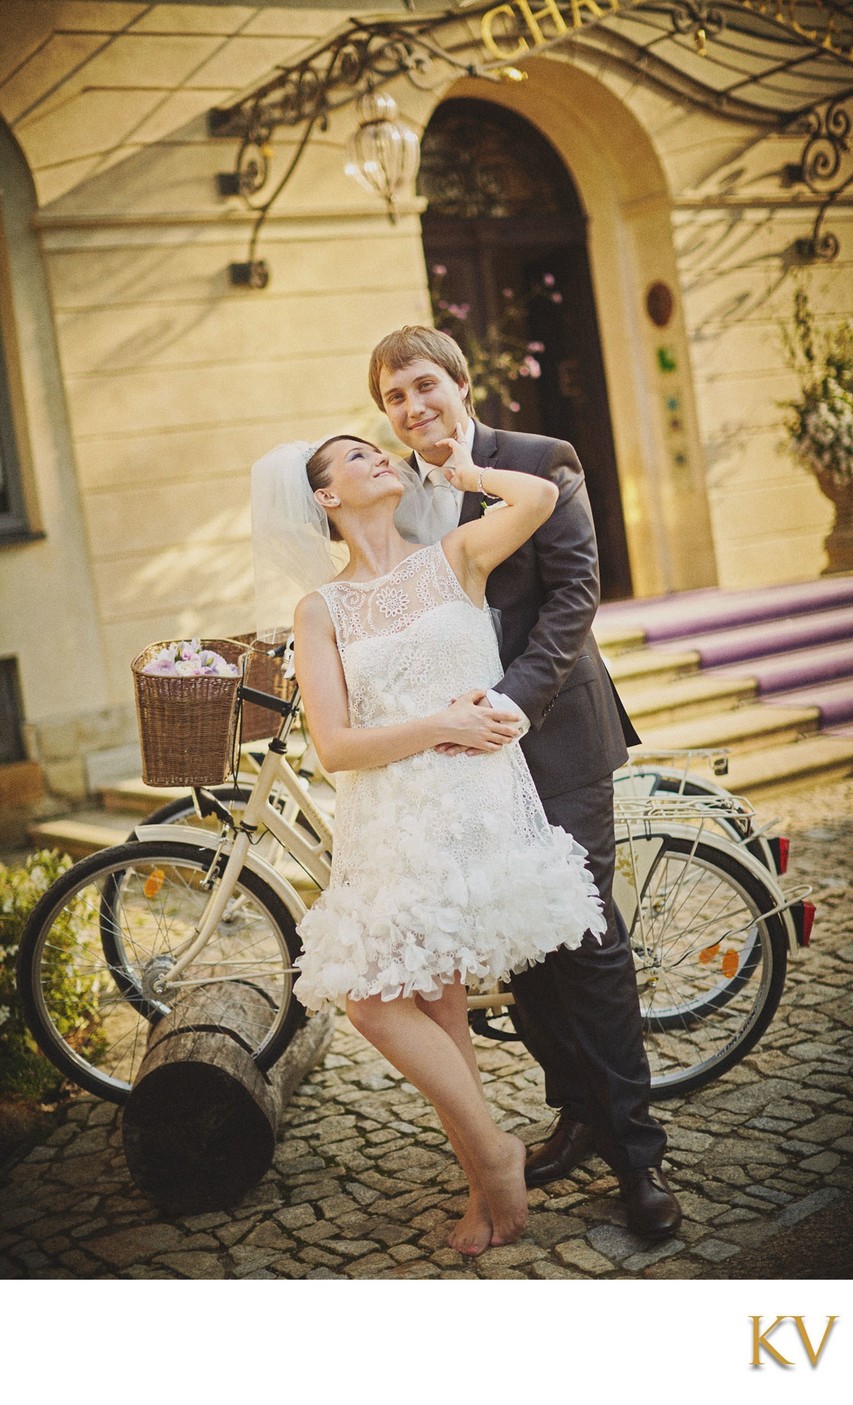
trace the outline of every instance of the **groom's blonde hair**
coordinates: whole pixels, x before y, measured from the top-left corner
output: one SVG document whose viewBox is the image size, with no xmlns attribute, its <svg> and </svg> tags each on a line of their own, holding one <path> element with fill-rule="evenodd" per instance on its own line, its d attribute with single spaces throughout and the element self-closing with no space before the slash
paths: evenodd
<svg viewBox="0 0 853 1405">
<path fill-rule="evenodd" d="M 383 369 L 398 371 L 418 360 L 424 359 L 435 363 L 449 374 L 455 382 L 466 381 L 468 386 L 464 399 L 465 408 L 473 415 L 469 370 L 464 355 L 455 341 L 446 333 L 428 326 L 414 325 L 404 327 L 385 336 L 372 351 L 369 369 L 369 391 L 380 410 L 385 410 L 380 389 L 380 376 Z"/>
</svg>

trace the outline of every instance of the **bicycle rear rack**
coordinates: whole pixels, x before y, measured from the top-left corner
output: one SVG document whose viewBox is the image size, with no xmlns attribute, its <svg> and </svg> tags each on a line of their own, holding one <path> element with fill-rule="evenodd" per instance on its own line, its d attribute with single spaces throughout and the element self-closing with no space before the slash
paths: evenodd
<svg viewBox="0 0 853 1405">
<path fill-rule="evenodd" d="M 725 819 L 738 821 L 752 818 L 754 814 L 753 806 L 744 798 L 732 795 L 692 795 L 663 792 L 645 796 L 623 795 L 617 791 L 614 801 L 614 811 L 617 824 L 645 823 L 655 821 L 701 821 Z"/>
</svg>

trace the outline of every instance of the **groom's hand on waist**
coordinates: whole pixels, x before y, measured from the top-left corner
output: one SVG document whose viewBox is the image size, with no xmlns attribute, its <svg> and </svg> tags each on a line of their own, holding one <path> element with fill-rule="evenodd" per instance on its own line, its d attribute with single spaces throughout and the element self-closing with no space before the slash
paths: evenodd
<svg viewBox="0 0 853 1405">
<path fill-rule="evenodd" d="M 451 699 L 451 705 L 462 702 L 471 702 L 478 706 L 488 707 L 496 710 L 500 721 L 515 722 L 519 723 L 518 738 L 524 735 L 531 724 L 520 708 L 505 695 L 489 690 L 476 689 Z M 451 743 L 441 743 L 433 749 L 448 755 L 458 755 L 462 753 L 472 756 L 483 754 L 475 748 L 467 748 Z"/>
</svg>

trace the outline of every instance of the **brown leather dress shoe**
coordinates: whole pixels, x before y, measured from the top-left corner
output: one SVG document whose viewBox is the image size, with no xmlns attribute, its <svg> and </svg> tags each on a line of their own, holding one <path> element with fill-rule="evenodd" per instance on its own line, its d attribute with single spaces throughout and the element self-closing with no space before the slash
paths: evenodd
<svg viewBox="0 0 853 1405">
<path fill-rule="evenodd" d="M 552 1181 L 562 1179 L 594 1150 L 593 1131 L 587 1124 L 573 1120 L 561 1112 L 554 1132 L 536 1151 L 529 1155 L 525 1163 L 525 1181 L 528 1187 L 540 1187 Z"/>
<path fill-rule="evenodd" d="M 628 1228 L 638 1236 L 654 1240 L 665 1238 L 675 1232 L 682 1219 L 681 1208 L 662 1171 L 657 1166 L 637 1169 L 619 1176 L 620 1194 L 626 1205 Z"/>
</svg>

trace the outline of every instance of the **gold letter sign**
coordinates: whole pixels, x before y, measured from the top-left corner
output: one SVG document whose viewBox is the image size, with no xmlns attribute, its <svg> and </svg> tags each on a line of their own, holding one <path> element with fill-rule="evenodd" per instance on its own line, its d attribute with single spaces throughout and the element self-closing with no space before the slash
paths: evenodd
<svg viewBox="0 0 853 1405">
<path fill-rule="evenodd" d="M 549 46 L 564 36 L 575 32 L 612 14 L 642 6 L 648 0 L 513 0 L 498 5 L 484 13 L 481 20 L 481 38 L 484 49 L 489 56 L 504 61 L 517 59 L 530 51 Z M 741 9 L 766 15 L 787 31 L 844 57 L 853 58 L 853 33 L 837 34 L 837 18 L 831 14 L 822 30 L 806 28 L 800 16 L 800 0 L 753 0 L 736 0 Z M 738 20 L 730 19 L 729 23 L 736 28 Z M 813 17 L 813 5 L 808 13 Z"/>
</svg>

